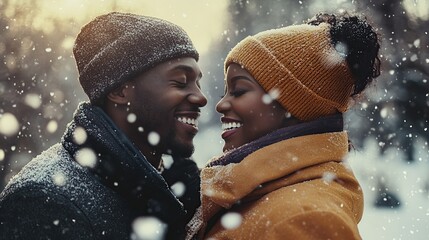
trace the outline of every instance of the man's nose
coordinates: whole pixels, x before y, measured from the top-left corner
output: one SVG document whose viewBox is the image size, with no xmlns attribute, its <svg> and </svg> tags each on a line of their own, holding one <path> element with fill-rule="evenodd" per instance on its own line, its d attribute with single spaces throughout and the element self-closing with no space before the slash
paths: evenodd
<svg viewBox="0 0 429 240">
<path fill-rule="evenodd" d="M 192 103 L 198 105 L 200 107 L 204 107 L 207 103 L 207 99 L 204 94 L 203 94 L 199 88 L 195 90 L 188 96 L 188 100 Z"/>
</svg>

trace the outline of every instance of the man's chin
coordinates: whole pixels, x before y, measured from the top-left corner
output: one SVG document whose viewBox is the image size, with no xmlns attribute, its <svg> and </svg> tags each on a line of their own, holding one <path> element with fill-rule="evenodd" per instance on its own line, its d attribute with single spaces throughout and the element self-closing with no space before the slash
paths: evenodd
<svg viewBox="0 0 429 240">
<path fill-rule="evenodd" d="M 170 149 L 171 151 L 171 155 L 175 157 L 187 158 L 191 157 L 194 152 L 194 146 L 192 145 L 176 144 Z"/>
</svg>

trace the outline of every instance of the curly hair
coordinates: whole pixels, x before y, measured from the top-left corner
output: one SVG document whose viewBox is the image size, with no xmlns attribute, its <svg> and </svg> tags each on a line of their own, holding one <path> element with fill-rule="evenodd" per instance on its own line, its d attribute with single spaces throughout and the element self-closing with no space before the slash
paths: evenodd
<svg viewBox="0 0 429 240">
<path fill-rule="evenodd" d="M 341 44 L 343 52 L 341 53 L 346 55 L 346 60 L 351 72 L 355 78 L 355 87 L 352 96 L 361 93 L 366 87 L 370 83 L 377 77 L 380 75 L 380 60 L 378 55 L 380 47 L 380 42 L 379 37 L 371 25 L 367 21 L 367 19 L 344 12 L 343 14 L 339 15 L 320 13 L 306 23 L 312 25 L 318 25 L 322 23 L 327 23 L 331 25 L 330 32 L 332 43 L 337 49 L 338 44 Z"/>
</svg>

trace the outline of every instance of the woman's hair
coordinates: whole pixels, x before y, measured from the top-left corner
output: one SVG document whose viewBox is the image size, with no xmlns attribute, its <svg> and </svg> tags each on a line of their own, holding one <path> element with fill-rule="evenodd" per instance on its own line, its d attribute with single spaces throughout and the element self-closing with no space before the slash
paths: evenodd
<svg viewBox="0 0 429 240">
<path fill-rule="evenodd" d="M 372 80 L 380 75 L 380 60 L 378 54 L 380 46 L 378 35 L 367 21 L 357 16 L 352 16 L 347 13 L 340 15 L 338 15 L 319 13 L 313 19 L 309 20 L 308 24 L 313 25 L 318 25 L 321 23 L 327 23 L 331 25 L 330 30 L 331 39 L 334 46 L 341 43 L 345 48 L 345 52 L 342 54 L 346 54 L 346 60 L 350 70 L 355 79 L 355 84 L 352 96 L 356 95 L 362 92 Z"/>
</svg>

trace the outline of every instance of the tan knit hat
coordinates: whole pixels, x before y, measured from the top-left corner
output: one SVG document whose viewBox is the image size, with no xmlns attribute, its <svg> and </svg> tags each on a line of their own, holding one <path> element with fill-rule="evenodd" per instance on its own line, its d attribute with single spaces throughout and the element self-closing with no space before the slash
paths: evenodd
<svg viewBox="0 0 429 240">
<path fill-rule="evenodd" d="M 338 112 L 345 112 L 348 108 L 350 97 L 353 91 L 354 81 L 344 56 L 335 49 L 331 41 L 329 24 L 323 23 L 317 26 L 305 24 L 270 30 L 245 38 L 232 49 L 225 60 L 225 71 L 231 62 L 240 64 L 259 82 L 266 92 L 277 90 L 279 94 L 277 101 L 296 118 L 305 121 L 311 120 Z"/>
</svg>

